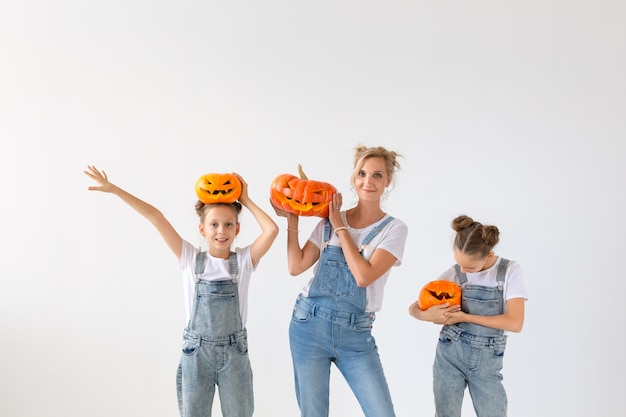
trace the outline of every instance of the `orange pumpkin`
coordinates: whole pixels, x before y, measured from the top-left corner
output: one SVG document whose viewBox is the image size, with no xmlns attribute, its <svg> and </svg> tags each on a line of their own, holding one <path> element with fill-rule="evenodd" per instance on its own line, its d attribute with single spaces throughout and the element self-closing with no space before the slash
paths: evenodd
<svg viewBox="0 0 626 417">
<path fill-rule="evenodd" d="M 418 300 L 418 305 L 421 310 L 426 310 L 433 306 L 445 303 L 449 303 L 449 305 L 461 305 L 461 287 L 454 282 L 445 280 L 436 280 L 428 283 L 421 289 Z"/>
<path fill-rule="evenodd" d="M 242 183 L 236 175 L 228 173 L 208 173 L 200 177 L 195 184 L 195 190 L 199 200 L 206 204 L 219 203 L 233 203 L 240 197 L 242 189 Z"/>
<path fill-rule="evenodd" d="M 325 182 L 313 180 L 309 180 L 302 170 L 301 164 L 297 166 L 300 178 L 290 174 L 282 174 L 277 176 L 271 184 L 270 193 L 270 200 L 274 206 L 287 212 L 295 214 L 299 216 L 307 216 L 328 217 L 329 204 L 332 200 L 333 194 L 337 192 L 336 188 L 332 185 Z"/>
</svg>

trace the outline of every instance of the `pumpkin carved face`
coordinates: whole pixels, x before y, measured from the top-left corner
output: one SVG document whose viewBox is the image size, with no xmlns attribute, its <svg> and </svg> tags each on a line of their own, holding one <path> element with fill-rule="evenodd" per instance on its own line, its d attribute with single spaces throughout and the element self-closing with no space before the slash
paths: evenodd
<svg viewBox="0 0 626 417">
<path fill-rule="evenodd" d="M 274 206 L 287 212 L 295 214 L 299 216 L 307 216 L 328 217 L 329 204 L 332 199 L 333 194 L 337 192 L 336 188 L 331 184 L 321 181 L 309 180 L 302 170 L 301 165 L 298 165 L 298 169 L 300 178 L 290 174 L 283 174 L 279 175 L 273 180 L 270 190 L 270 200 Z"/>
<path fill-rule="evenodd" d="M 242 183 L 236 175 L 228 173 L 210 173 L 201 176 L 197 181 L 195 185 L 195 190 L 199 200 L 206 204 L 221 203 L 225 203 L 229 204 L 234 202 L 240 197 L 242 189 Z"/>
<path fill-rule="evenodd" d="M 450 305 L 461 305 L 461 289 L 459 285 L 454 282 L 445 280 L 436 280 L 428 283 L 421 289 L 418 300 L 418 305 L 421 310 L 426 310 L 435 305 L 447 303 Z"/>
</svg>

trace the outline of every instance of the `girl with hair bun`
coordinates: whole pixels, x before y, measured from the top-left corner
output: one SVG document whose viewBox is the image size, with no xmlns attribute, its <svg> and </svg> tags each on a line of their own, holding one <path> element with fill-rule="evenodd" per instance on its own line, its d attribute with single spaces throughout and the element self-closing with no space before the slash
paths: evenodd
<svg viewBox="0 0 626 417">
<path fill-rule="evenodd" d="M 499 229 L 492 225 L 484 225 L 465 215 L 460 215 L 453 220 L 451 226 L 456 232 L 453 245 L 455 264 L 444 272 L 438 279 L 456 282 L 462 289 L 461 306 L 435 305 L 424 311 L 420 309 L 417 300 L 409 308 L 409 314 L 419 320 L 442 324 L 433 367 L 433 383 L 436 417 L 460 417 L 465 389 L 469 391 L 477 417 L 503 417 L 507 415 L 507 396 L 503 385 L 501 372 L 507 337 L 507 332 L 520 332 L 523 326 L 526 295 L 521 267 L 516 261 L 510 261 L 494 254 L 493 248 L 499 241 Z"/>
</svg>

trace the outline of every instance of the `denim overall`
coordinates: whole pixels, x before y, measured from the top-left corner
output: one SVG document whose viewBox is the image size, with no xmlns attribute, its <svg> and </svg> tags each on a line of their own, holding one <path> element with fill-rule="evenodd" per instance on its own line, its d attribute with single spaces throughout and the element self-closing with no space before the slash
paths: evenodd
<svg viewBox="0 0 626 417">
<path fill-rule="evenodd" d="M 365 313 L 366 299 L 366 289 L 358 286 L 346 263 L 341 247 L 328 244 L 331 231 L 330 221 L 326 220 L 324 231 L 324 247 L 320 255 L 318 267 L 307 297 L 299 295 L 295 304 L 289 331 L 290 345 L 294 369 L 296 394 L 302 417 L 327 417 L 329 413 L 329 387 L 331 362 L 335 363 L 354 393 L 366 417 L 395 417 L 389 390 L 371 330 L 376 313 Z M 394 218 L 389 217 L 368 234 L 362 242 L 361 251 L 382 228 Z"/>
<path fill-rule="evenodd" d="M 436 417 L 460 417 L 465 388 L 468 388 L 477 417 L 505 417 L 507 413 L 507 397 L 502 382 L 501 372 L 507 337 L 502 330 L 487 327 L 471 323 L 464 322 L 453 325 L 443 326 L 438 341 L 433 369 Z M 456 273 L 462 288 L 462 310 L 467 313 L 484 316 L 503 315 L 504 309 L 503 287 L 508 261 L 501 258 L 498 266 L 497 279 L 498 287 L 489 287 L 477 285 L 467 285 L 467 276 L 460 271 L 460 267 L 455 265 Z"/>
<path fill-rule="evenodd" d="M 192 313 L 183 337 L 182 353 L 177 375 L 177 388 L 180 413 L 182 417 L 211 417 L 216 384 L 218 388 L 223 417 L 251 417 L 253 412 L 252 372 L 248 355 L 247 335 L 240 316 L 238 287 L 236 278 L 239 272 L 236 255 L 233 251 L 229 257 L 231 280 L 206 281 L 198 279 L 205 269 L 206 251 L 197 254 L 195 272 L 196 276 L 195 297 Z"/>
</svg>

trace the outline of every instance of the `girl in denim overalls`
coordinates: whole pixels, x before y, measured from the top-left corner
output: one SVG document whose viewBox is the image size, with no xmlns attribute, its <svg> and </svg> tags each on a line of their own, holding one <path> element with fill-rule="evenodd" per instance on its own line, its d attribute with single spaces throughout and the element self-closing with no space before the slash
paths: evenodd
<svg viewBox="0 0 626 417">
<path fill-rule="evenodd" d="M 456 264 L 437 278 L 456 282 L 462 286 L 462 306 L 437 305 L 423 312 L 419 309 L 417 301 L 409 307 L 410 314 L 418 319 L 444 325 L 440 333 L 433 369 L 433 385 L 435 401 L 436 417 L 460 417 L 464 392 L 468 388 L 477 417 L 505 417 L 507 413 L 507 397 L 502 382 L 501 372 L 507 337 L 506 331 L 520 332 L 523 325 L 526 296 L 521 269 L 518 263 L 496 256 L 492 249 L 499 241 L 499 231 L 497 227 L 484 225 L 462 214 L 453 220 L 452 227 L 457 232 L 454 242 L 454 256 Z"/>
<path fill-rule="evenodd" d="M 207 204 L 197 201 L 196 211 L 200 218 L 199 232 L 207 241 L 209 251 L 202 251 L 183 239 L 158 209 L 109 182 L 105 173 L 90 165 L 85 173 L 99 184 L 88 189 L 115 194 L 154 225 L 178 260 L 184 276 L 186 309 L 188 324 L 184 333 L 182 353 L 177 375 L 177 390 L 181 417 L 210 417 L 216 386 L 218 386 L 223 417 L 252 417 L 254 405 L 251 368 L 249 360 L 246 327 L 248 285 L 251 274 L 256 268 L 261 258 L 266 254 L 278 233 L 278 229 L 274 221 L 250 199 L 245 181 L 236 173 L 242 184 L 242 191 L 238 202 L 230 204 Z M 250 211 L 261 228 L 261 233 L 251 245 L 231 251 L 231 247 L 240 230 L 238 217 L 243 205 Z"/>
<path fill-rule="evenodd" d="M 329 387 L 331 362 L 336 365 L 353 391 L 365 415 L 369 417 L 395 417 L 393 405 L 379 356 L 377 346 L 371 332 L 376 313 L 382 305 L 384 287 L 392 266 L 400 264 L 407 234 L 407 227 L 403 222 L 388 215 L 380 207 L 380 201 L 399 166 L 396 153 L 381 147 L 370 148 L 357 147 L 352 184 L 359 198 L 356 207 L 341 212 L 342 196 L 338 193 L 333 196 L 328 219 L 321 220 L 302 249 L 298 241 L 298 216 L 274 208 L 278 215 L 288 218 L 288 264 L 291 275 L 301 274 L 316 263 L 314 276 L 303 289 L 295 302 L 289 332 L 297 398 L 302 417 L 326 417 L 329 413 Z"/>
</svg>

